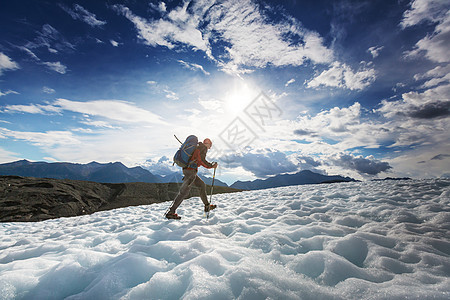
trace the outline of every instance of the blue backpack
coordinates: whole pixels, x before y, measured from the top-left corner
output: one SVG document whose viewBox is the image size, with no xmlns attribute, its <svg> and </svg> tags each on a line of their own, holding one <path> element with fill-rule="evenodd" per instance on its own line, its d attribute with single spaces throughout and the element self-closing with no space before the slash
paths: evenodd
<svg viewBox="0 0 450 300">
<path fill-rule="evenodd" d="M 175 163 L 179 166 L 183 168 L 187 167 L 189 163 L 189 161 L 194 151 L 197 147 L 198 142 L 198 138 L 194 135 L 189 135 L 186 139 L 184 143 L 183 143 L 175 154 L 173 159 Z"/>
</svg>

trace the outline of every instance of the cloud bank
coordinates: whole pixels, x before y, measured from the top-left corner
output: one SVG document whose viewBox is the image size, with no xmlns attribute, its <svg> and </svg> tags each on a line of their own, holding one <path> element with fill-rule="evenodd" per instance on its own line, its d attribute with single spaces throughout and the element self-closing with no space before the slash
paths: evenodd
<svg viewBox="0 0 450 300">
<path fill-rule="evenodd" d="M 335 165 L 343 167 L 347 169 L 354 170 L 361 174 L 376 175 L 382 172 L 385 172 L 392 168 L 389 163 L 380 161 L 376 159 L 372 156 L 367 157 L 359 156 L 356 157 L 352 155 L 345 154 L 341 154 L 341 155 L 330 157 L 330 161 L 334 163 Z"/>
<path fill-rule="evenodd" d="M 289 160 L 285 153 L 275 150 L 266 149 L 262 150 L 249 151 L 246 153 L 235 153 L 230 155 L 222 156 L 219 161 L 229 167 L 237 167 L 239 166 L 252 173 L 257 177 L 262 178 L 283 173 L 294 172 L 298 170 L 298 166 Z"/>
<path fill-rule="evenodd" d="M 203 51 L 209 58 L 217 63 L 223 71 L 235 74 L 241 74 L 250 72 L 255 68 L 262 68 L 269 65 L 280 66 L 301 66 L 306 60 L 315 63 L 330 63 L 333 58 L 333 52 L 324 45 L 324 40 L 318 33 L 308 30 L 295 20 L 287 17 L 275 24 L 266 19 L 262 12 L 265 8 L 251 1 L 241 1 L 211 2 L 199 1 L 185 2 L 183 6 L 176 7 L 170 11 L 163 9 L 158 9 L 161 18 L 148 20 L 133 13 L 128 7 L 121 5 L 115 5 L 114 9 L 133 23 L 141 41 L 150 46 L 162 46 L 171 49 L 187 46 L 196 51 Z"/>
<path fill-rule="evenodd" d="M 74 101 L 60 98 L 50 104 L 42 105 L 38 104 L 20 105 L 10 105 L 4 106 L 1 112 L 6 113 L 21 113 L 44 114 L 61 113 L 64 111 L 68 111 L 78 113 L 89 116 L 103 117 L 116 122 L 127 123 L 156 124 L 163 125 L 167 124 L 160 116 L 149 111 L 138 107 L 130 102 L 115 100 L 96 100 L 83 102 L 79 101 Z"/>
<path fill-rule="evenodd" d="M 270 14 L 273 8 L 260 5 L 251 0 L 218 2 L 214 1 L 206 1 L 200 1 L 184 2 L 184 6 L 179 6 L 169 10 L 164 6 L 152 7 L 158 16 L 148 19 L 136 15 L 127 7 L 123 5 L 113 5 L 114 10 L 131 21 L 138 33 L 138 37 L 144 44 L 154 47 L 159 46 L 171 49 L 182 49 L 187 47 L 196 51 L 201 51 L 223 71 L 227 73 L 240 75 L 270 66 L 281 67 L 289 66 L 294 67 L 303 65 L 308 62 L 330 66 L 307 83 L 308 88 L 331 87 L 354 90 L 361 90 L 372 84 L 376 78 L 376 71 L 363 63 L 356 71 L 344 63 L 336 61 L 332 50 L 326 46 L 323 38 L 316 32 L 307 29 L 299 22 L 291 17 L 283 15 L 277 22 L 269 21 L 265 14 Z M 376 57 L 383 48 L 383 46 L 369 48 L 371 54 Z M 193 70 L 198 69 L 208 75 L 201 66 L 195 66 L 186 62 L 185 66 Z M 286 86 L 294 82 L 289 80 Z"/>
</svg>

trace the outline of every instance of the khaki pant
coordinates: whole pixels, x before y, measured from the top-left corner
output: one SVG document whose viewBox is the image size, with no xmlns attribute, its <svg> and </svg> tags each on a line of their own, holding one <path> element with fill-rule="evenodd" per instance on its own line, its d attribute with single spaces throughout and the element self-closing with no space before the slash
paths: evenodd
<svg viewBox="0 0 450 300">
<path fill-rule="evenodd" d="M 209 205 L 207 198 L 206 188 L 206 184 L 201 180 L 199 176 L 197 176 L 197 170 L 189 169 L 183 169 L 183 174 L 184 176 L 182 185 L 178 194 L 174 200 L 173 204 L 170 209 L 168 213 L 175 213 L 176 210 L 182 202 L 189 194 L 191 188 L 193 184 L 198 188 L 200 193 L 200 197 L 202 201 L 205 205 Z"/>
</svg>

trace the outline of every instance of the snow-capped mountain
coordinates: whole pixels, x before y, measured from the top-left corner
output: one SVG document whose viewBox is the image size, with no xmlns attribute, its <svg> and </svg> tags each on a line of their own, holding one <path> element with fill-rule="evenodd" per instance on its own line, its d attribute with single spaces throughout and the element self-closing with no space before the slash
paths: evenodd
<svg viewBox="0 0 450 300">
<path fill-rule="evenodd" d="M 283 174 L 274 176 L 263 180 L 259 179 L 252 181 L 238 181 L 232 184 L 231 187 L 241 189 L 252 190 L 287 186 L 307 184 L 327 183 L 334 182 L 344 182 L 355 181 L 354 179 L 337 175 L 332 176 L 324 175 L 313 172 L 309 170 L 304 170 L 294 174 Z"/>
<path fill-rule="evenodd" d="M 163 203 L 105 211 L 80 217 L 64 218 L 35 223 L 0 223 L 0 292 L 3 299 L 267 299 L 450 299 L 450 179 L 426 180 L 354 182 L 322 185 L 303 185 L 219 195 L 214 195 L 213 202 L 219 206 L 207 220 L 202 213 L 203 205 L 198 197 L 185 200 L 178 210 L 181 221 L 168 221 L 162 216 L 171 203 Z"/>
<path fill-rule="evenodd" d="M 161 182 L 160 176 L 155 175 L 140 167 L 129 168 L 119 162 L 102 164 L 102 163 L 93 162 L 86 164 L 64 163 L 31 162 L 26 160 L 22 160 L 10 163 L 0 164 L 0 175 L 13 175 L 29 177 L 41 177 L 59 179 L 83 180 L 106 183 L 143 182 L 147 182 L 154 183 Z"/>
<path fill-rule="evenodd" d="M 32 162 L 25 160 L 10 163 L 0 164 L 0 175 L 13 175 L 31 177 L 39 177 L 61 179 L 83 180 L 104 183 L 119 183 L 136 182 L 159 183 L 181 183 L 183 175 L 181 171 L 175 172 L 166 172 L 164 176 L 155 173 L 141 167 L 137 167 L 129 168 L 119 162 L 102 164 L 103 163 L 92 162 L 88 164 L 62 163 Z M 251 190 L 294 185 L 328 182 L 354 181 L 354 179 L 337 175 L 333 176 L 322 175 L 308 170 L 305 170 L 295 174 L 285 174 L 279 175 L 265 179 L 259 179 L 252 181 L 238 181 L 229 186 L 233 188 Z M 199 174 L 199 177 L 208 185 L 212 185 L 212 178 Z M 228 185 L 216 177 L 214 181 L 214 185 L 227 187 Z"/>
</svg>

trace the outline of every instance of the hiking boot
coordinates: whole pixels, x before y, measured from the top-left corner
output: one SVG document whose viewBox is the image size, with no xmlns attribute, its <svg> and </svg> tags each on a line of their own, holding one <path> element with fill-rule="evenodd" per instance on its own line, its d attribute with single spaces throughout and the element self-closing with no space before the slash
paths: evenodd
<svg viewBox="0 0 450 300">
<path fill-rule="evenodd" d="M 207 212 L 208 212 L 216 208 L 218 206 L 216 205 L 211 204 L 209 205 L 205 205 L 204 211 Z"/>
<path fill-rule="evenodd" d="M 182 218 L 175 213 L 171 213 L 169 212 L 164 216 L 168 219 L 174 219 L 178 220 Z"/>
</svg>

